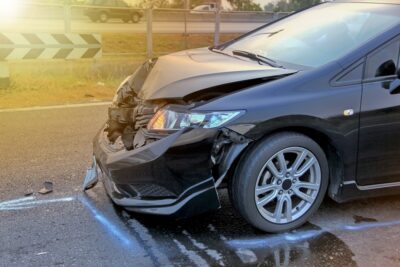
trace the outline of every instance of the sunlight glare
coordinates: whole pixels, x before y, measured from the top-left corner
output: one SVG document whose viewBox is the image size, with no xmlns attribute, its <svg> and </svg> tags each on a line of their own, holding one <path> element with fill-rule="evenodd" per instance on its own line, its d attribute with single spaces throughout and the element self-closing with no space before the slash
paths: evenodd
<svg viewBox="0 0 400 267">
<path fill-rule="evenodd" d="M 0 0 L 0 20 L 16 18 L 21 8 L 23 0 Z"/>
</svg>

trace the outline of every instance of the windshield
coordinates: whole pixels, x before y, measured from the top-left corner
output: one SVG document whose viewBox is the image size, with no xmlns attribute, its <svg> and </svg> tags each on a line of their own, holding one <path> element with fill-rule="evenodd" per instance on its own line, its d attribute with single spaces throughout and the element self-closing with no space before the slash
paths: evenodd
<svg viewBox="0 0 400 267">
<path fill-rule="evenodd" d="M 296 14 L 273 24 L 265 27 L 223 48 L 224 52 L 231 52 L 235 50 L 242 50 L 263 56 L 281 63 L 287 63 L 309 67 L 317 67 L 337 59 L 364 43 L 373 37 L 396 25 L 400 24 L 400 5 L 390 5 L 359 3 L 326 3 Z"/>
</svg>

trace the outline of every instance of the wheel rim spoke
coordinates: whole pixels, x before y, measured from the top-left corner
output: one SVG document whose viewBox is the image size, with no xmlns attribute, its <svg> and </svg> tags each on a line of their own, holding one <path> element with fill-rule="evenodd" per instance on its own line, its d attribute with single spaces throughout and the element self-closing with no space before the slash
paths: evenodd
<svg viewBox="0 0 400 267">
<path fill-rule="evenodd" d="M 314 199 L 310 196 L 305 193 L 304 193 L 297 189 L 294 190 L 295 195 L 307 202 L 310 203 L 312 203 Z"/>
<path fill-rule="evenodd" d="M 280 152 L 278 155 L 278 160 L 280 167 L 280 173 L 283 174 L 287 171 L 287 167 L 285 158 L 283 152 Z"/>
<path fill-rule="evenodd" d="M 301 164 L 304 160 L 307 155 L 307 152 L 306 151 L 302 151 L 300 155 L 298 155 L 296 159 L 291 168 L 292 170 L 292 174 L 296 173 Z"/>
<path fill-rule="evenodd" d="M 280 198 L 279 198 L 275 209 L 274 216 L 277 222 L 279 223 L 281 219 L 282 215 L 283 207 L 285 201 L 283 197 L 282 197 Z"/>
<path fill-rule="evenodd" d="M 280 177 L 281 175 L 277 169 L 275 165 L 272 161 L 273 160 L 269 160 L 267 164 L 268 169 L 272 174 L 272 175 L 276 177 Z"/>
<path fill-rule="evenodd" d="M 272 185 L 268 184 L 266 185 L 258 186 L 256 189 L 256 194 L 258 195 L 263 194 L 270 191 L 279 189 L 277 185 Z"/>
<path fill-rule="evenodd" d="M 286 196 L 285 200 L 286 204 L 286 211 L 285 209 L 286 218 L 288 221 L 292 221 L 292 201 L 290 196 Z"/>
<path fill-rule="evenodd" d="M 300 177 L 304 175 L 314 164 L 316 162 L 314 157 L 310 157 L 303 165 L 302 168 L 295 173 L 295 176 Z"/>
<path fill-rule="evenodd" d="M 300 182 L 295 185 L 296 188 L 301 189 L 299 188 L 304 188 L 312 190 L 318 190 L 319 188 L 319 184 L 307 182 Z"/>
<path fill-rule="evenodd" d="M 300 218 L 308 211 L 318 196 L 321 183 L 321 170 L 318 160 L 312 152 L 302 147 L 288 147 L 278 152 L 267 160 L 263 168 L 261 169 L 255 185 L 255 203 L 258 210 L 263 217 L 268 221 L 278 224 L 282 224 L 289 223 Z"/>
<path fill-rule="evenodd" d="M 277 193 L 275 190 L 274 192 L 266 196 L 265 196 L 258 200 L 257 205 L 258 206 L 264 207 L 262 206 L 264 206 L 276 198 L 277 194 Z"/>
</svg>

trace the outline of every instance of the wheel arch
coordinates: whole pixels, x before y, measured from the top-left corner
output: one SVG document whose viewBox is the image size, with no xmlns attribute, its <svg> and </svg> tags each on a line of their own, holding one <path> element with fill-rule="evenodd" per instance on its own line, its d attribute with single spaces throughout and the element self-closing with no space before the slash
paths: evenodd
<svg viewBox="0 0 400 267">
<path fill-rule="evenodd" d="M 260 137 L 256 139 L 247 147 L 242 151 L 229 168 L 227 180 L 231 180 L 234 172 L 236 169 L 240 161 L 245 155 L 249 151 L 258 143 L 272 135 L 281 133 L 290 132 L 299 133 L 304 135 L 308 137 L 317 143 L 321 147 L 325 154 L 327 158 L 329 170 L 329 183 L 327 192 L 330 197 L 335 200 L 335 196 L 336 196 L 344 177 L 344 166 L 343 159 L 340 153 L 332 139 L 327 133 L 319 129 L 314 128 L 309 126 L 299 126 L 295 125 L 291 126 L 285 126 L 272 129 L 263 133 Z"/>
</svg>

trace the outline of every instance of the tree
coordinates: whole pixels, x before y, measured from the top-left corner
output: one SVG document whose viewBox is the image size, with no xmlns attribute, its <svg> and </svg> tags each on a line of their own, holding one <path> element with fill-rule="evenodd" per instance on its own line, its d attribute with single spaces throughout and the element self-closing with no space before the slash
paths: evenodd
<svg viewBox="0 0 400 267">
<path fill-rule="evenodd" d="M 234 9 L 240 11 L 262 11 L 260 4 L 252 2 L 254 1 L 252 0 L 228 0 Z"/>
<path fill-rule="evenodd" d="M 317 4 L 321 2 L 320 0 L 292 0 L 290 1 L 293 9 L 296 10 L 302 9 Z"/>
<path fill-rule="evenodd" d="M 268 4 L 264 6 L 264 11 L 269 11 L 270 12 L 274 11 L 275 7 L 276 6 L 272 3 L 268 3 Z"/>
<path fill-rule="evenodd" d="M 292 8 L 291 3 L 286 0 L 280 0 L 280 1 L 276 3 L 274 10 L 276 12 L 288 12 L 293 11 Z"/>
<path fill-rule="evenodd" d="M 142 0 L 137 6 L 140 8 L 144 8 L 144 9 L 152 7 L 153 8 L 168 8 L 170 4 L 169 1 L 170 0 Z"/>
<path fill-rule="evenodd" d="M 170 3 L 169 7 L 172 8 L 185 8 L 185 0 L 171 0 Z M 190 8 L 200 5 L 204 4 L 206 2 L 203 0 L 190 0 Z"/>
<path fill-rule="evenodd" d="M 299 10 L 317 4 L 321 2 L 321 0 L 279 0 L 275 5 L 273 10 L 276 12 L 290 12 Z"/>
</svg>

